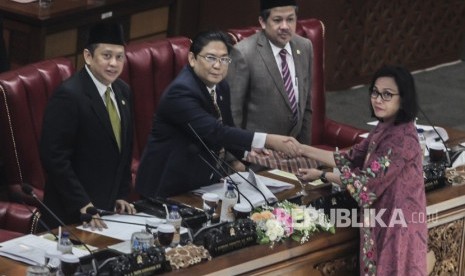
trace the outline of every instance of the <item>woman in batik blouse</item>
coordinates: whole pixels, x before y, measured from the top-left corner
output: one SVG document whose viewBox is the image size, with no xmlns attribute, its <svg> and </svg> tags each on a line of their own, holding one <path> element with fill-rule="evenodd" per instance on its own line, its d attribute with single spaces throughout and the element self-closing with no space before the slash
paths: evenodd
<svg viewBox="0 0 465 276">
<path fill-rule="evenodd" d="M 352 226 L 360 228 L 360 275 L 426 275 L 427 232 L 426 217 L 426 204 L 423 175 L 422 154 L 414 121 L 417 113 L 417 100 L 414 81 L 412 75 L 402 67 L 394 66 L 384 66 L 376 72 L 369 88 L 372 116 L 378 119 L 378 123 L 365 140 L 346 151 L 331 152 L 303 145 L 301 151 L 303 155 L 339 169 L 340 174 L 313 169 L 301 169 L 301 177 L 305 180 L 323 179 L 340 185 L 351 194 L 360 207 L 358 224 L 353 217 Z M 337 226 L 337 216 L 335 220 Z"/>
</svg>

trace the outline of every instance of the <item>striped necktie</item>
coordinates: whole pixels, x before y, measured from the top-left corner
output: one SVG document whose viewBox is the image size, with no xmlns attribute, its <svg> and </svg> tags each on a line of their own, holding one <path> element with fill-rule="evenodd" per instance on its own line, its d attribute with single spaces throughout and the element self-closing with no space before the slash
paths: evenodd
<svg viewBox="0 0 465 276">
<path fill-rule="evenodd" d="M 218 114 L 218 120 L 222 122 L 222 117 L 220 109 L 217 103 L 217 95 L 215 90 L 213 88 L 210 92 L 210 95 L 212 99 L 215 109 L 215 110 Z"/>
<path fill-rule="evenodd" d="M 116 107 L 111 99 L 111 89 L 112 88 L 108 87 L 105 93 L 105 99 L 106 107 L 108 112 L 112 127 L 118 146 L 118 147 L 121 151 L 121 128 L 120 119 L 117 112 Z"/>
<path fill-rule="evenodd" d="M 218 116 L 218 120 L 221 124 L 222 122 L 222 118 L 221 111 L 217 103 L 217 95 L 215 90 L 213 89 L 210 91 L 210 95 L 212 99 L 214 106 L 216 112 L 217 112 Z M 223 146 L 223 149 L 222 147 L 218 153 L 218 155 L 219 159 L 215 166 L 218 169 L 220 169 L 224 160 L 225 160 L 225 150 Z"/>
<path fill-rule="evenodd" d="M 296 96 L 294 90 L 294 88 L 290 72 L 286 58 L 287 52 L 284 48 L 279 53 L 282 62 L 281 63 L 281 70 L 284 83 L 285 90 L 286 90 L 293 114 L 294 125 L 297 121 L 298 114 Z"/>
</svg>

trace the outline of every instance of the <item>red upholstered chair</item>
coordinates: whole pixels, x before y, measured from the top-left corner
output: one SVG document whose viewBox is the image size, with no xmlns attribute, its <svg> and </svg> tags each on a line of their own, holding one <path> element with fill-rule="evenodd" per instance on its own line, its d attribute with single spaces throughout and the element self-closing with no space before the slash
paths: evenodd
<svg viewBox="0 0 465 276">
<path fill-rule="evenodd" d="M 21 184 L 26 183 L 30 184 L 38 196 L 42 199 L 45 180 L 45 175 L 40 161 L 38 144 L 42 126 L 42 121 L 45 107 L 50 96 L 58 85 L 72 74 L 74 70 L 70 60 L 63 58 L 57 58 L 36 63 L 0 74 L 0 155 L 4 161 L 7 186 L 10 193 L 21 193 Z M 28 204 L 35 205 L 31 198 L 25 197 L 24 199 Z"/>
<path fill-rule="evenodd" d="M 312 145 L 322 148 L 329 149 L 349 147 L 362 139 L 358 136 L 366 131 L 341 123 L 336 122 L 326 117 L 324 70 L 324 24 L 317 19 L 298 20 L 296 32 L 300 35 L 307 38 L 312 42 L 314 54 L 312 68 L 312 86 L 311 90 L 312 104 L 312 118 L 311 141 Z M 236 43 L 249 36 L 261 30 L 258 26 L 241 29 L 229 29 L 228 33 Z"/>
<path fill-rule="evenodd" d="M 171 83 L 186 63 L 191 42 L 188 38 L 182 37 L 169 38 L 139 43 L 131 44 L 126 47 L 126 54 L 127 60 L 121 78 L 129 84 L 132 90 L 133 94 L 134 130 L 134 143 L 132 169 L 133 177 L 134 182 L 141 155 L 146 144 L 152 125 L 152 120 L 161 96 L 166 87 Z M 137 199 L 137 196 L 131 195 L 132 199 Z"/>
<path fill-rule="evenodd" d="M 32 234 L 36 232 L 37 226 L 38 221 L 40 217 L 40 214 L 37 208 L 33 207 L 26 207 L 26 206 L 11 202 L 4 202 L 0 201 L 0 242 L 2 242 L 14 238 L 27 234 Z"/>
</svg>

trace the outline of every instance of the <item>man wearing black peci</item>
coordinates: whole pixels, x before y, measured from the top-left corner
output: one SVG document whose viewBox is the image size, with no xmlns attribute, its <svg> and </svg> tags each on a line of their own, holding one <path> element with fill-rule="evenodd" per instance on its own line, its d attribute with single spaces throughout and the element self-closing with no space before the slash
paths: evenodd
<svg viewBox="0 0 465 276">
<path fill-rule="evenodd" d="M 134 213 L 135 208 L 124 199 L 129 194 L 131 179 L 130 167 L 132 152 L 132 123 L 130 90 L 127 84 L 118 78 L 122 71 L 125 60 L 125 55 L 123 33 L 120 25 L 101 23 L 90 29 L 88 42 L 83 52 L 86 66 L 57 88 L 46 107 L 40 144 L 41 159 L 47 174 L 47 180 L 44 193 L 44 201 L 66 224 L 79 222 L 81 214 L 86 213 L 87 208 L 93 206 L 103 210 Z M 92 228 L 106 228 L 105 222 L 98 220 L 98 213 L 89 223 Z M 57 222 L 44 211 L 45 218 L 49 226 L 56 226 Z"/>
</svg>

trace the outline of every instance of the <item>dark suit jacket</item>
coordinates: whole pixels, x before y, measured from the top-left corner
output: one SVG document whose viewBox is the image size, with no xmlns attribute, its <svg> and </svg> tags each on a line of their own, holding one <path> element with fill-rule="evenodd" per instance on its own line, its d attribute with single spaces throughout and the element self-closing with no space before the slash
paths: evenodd
<svg viewBox="0 0 465 276">
<path fill-rule="evenodd" d="M 215 165 L 214 160 L 189 127 L 189 123 L 211 150 L 217 152 L 223 147 L 241 159 L 244 150 L 250 150 L 254 133 L 233 127 L 233 121 L 231 116 L 229 87 L 225 81 L 221 82 L 216 86 L 217 100 L 222 115 L 223 123 L 219 122 L 212 100 L 205 85 L 195 74 L 187 65 L 165 91 L 160 101 L 157 112 L 154 116 L 152 131 L 142 157 L 136 180 L 136 190 L 144 197 L 170 196 L 186 192 L 196 188 L 217 182 L 220 176 L 213 171 L 199 156 L 205 159 L 210 164 Z"/>
<path fill-rule="evenodd" d="M 311 82 L 311 70 L 313 54 L 311 41 L 295 34 L 290 42 L 295 68 L 296 76 L 298 80 L 299 102 L 298 106 L 299 116 L 297 124 L 293 124 L 293 115 L 291 107 L 281 74 L 281 70 L 277 64 L 268 40 L 262 31 L 243 40 L 236 45 L 231 53 L 232 62 L 229 67 L 227 80 L 231 88 L 231 105 L 233 117 L 236 125 L 249 130 L 296 137 L 301 143 L 310 144 L 311 116 L 311 98 L 310 94 Z"/>
<path fill-rule="evenodd" d="M 131 180 L 130 166 L 132 153 L 132 127 L 130 89 L 126 83 L 118 79 L 112 84 L 121 118 L 121 153 L 119 150 L 112 129 L 110 120 L 104 103 L 92 79 L 84 68 L 65 81 L 54 93 L 47 106 L 44 117 L 40 147 L 41 160 L 46 171 L 48 179 L 44 190 L 44 202 L 62 219 L 67 223 L 79 222 L 79 209 L 91 202 L 98 208 L 109 210 L 113 210 L 116 199 L 124 199 L 129 192 Z M 56 225 L 52 219 L 47 221 Z"/>
</svg>

